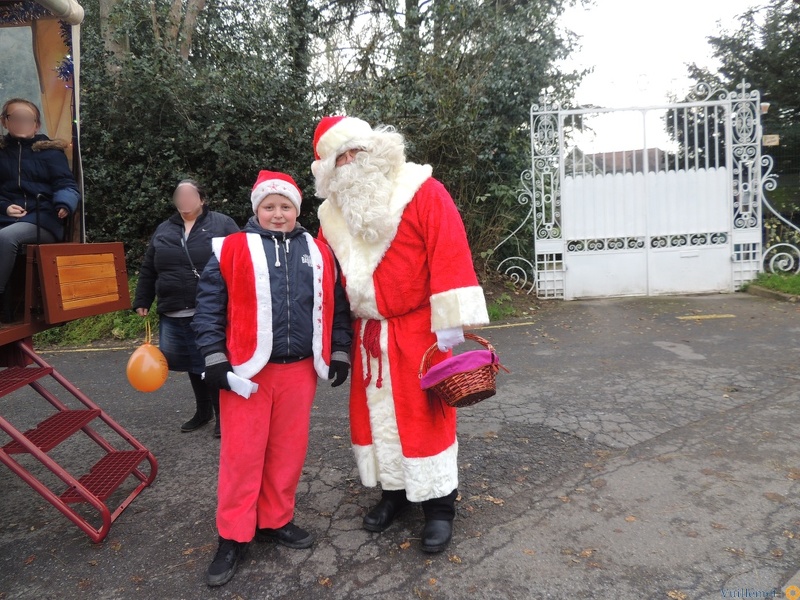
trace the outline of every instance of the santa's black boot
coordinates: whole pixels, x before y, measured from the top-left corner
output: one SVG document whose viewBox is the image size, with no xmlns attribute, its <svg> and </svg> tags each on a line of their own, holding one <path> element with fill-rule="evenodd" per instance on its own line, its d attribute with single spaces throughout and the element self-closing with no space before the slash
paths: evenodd
<svg viewBox="0 0 800 600">
<path fill-rule="evenodd" d="M 199 374 L 188 373 L 195 397 L 196 405 L 196 411 L 193 417 L 188 421 L 181 425 L 181 432 L 191 432 L 201 427 L 209 422 L 213 415 L 212 403 L 209 395 L 208 388 Z"/>
<path fill-rule="evenodd" d="M 428 500 L 422 502 L 422 506 L 425 517 L 425 524 L 421 537 L 421 548 L 424 552 L 433 553 L 442 552 L 449 544 L 452 538 L 453 526 L 453 521 L 455 514 L 455 502 L 457 495 L 457 489 L 446 496 Z"/>
<path fill-rule="evenodd" d="M 370 510 L 363 520 L 363 526 L 366 530 L 376 532 L 381 532 L 387 529 L 398 515 L 404 511 L 411 503 L 406 496 L 405 490 L 383 490 L 381 499 L 377 505 Z"/>
</svg>

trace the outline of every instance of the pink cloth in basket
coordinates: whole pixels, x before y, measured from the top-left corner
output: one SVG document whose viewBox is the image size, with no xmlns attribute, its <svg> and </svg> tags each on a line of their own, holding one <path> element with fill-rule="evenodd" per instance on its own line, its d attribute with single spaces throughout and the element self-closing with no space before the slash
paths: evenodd
<svg viewBox="0 0 800 600">
<path fill-rule="evenodd" d="M 498 364 L 499 360 L 497 354 L 488 350 L 476 350 L 465 352 L 459 355 L 453 356 L 431 367 L 421 378 L 420 383 L 422 389 L 427 390 L 450 376 L 460 373 L 470 372 L 487 365 Z"/>
</svg>

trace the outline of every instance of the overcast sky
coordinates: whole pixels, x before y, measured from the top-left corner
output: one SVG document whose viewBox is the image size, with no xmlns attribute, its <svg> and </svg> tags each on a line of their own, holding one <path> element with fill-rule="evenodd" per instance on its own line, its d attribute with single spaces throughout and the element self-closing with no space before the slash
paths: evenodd
<svg viewBox="0 0 800 600">
<path fill-rule="evenodd" d="M 647 106 L 667 104 L 670 92 L 682 99 L 691 88 L 686 65 L 693 62 L 714 69 L 717 65 L 706 37 L 720 33 L 720 26 L 729 31 L 737 29 L 737 17 L 751 7 L 763 5 L 766 0 L 596 0 L 590 8 L 573 7 L 567 10 L 561 21 L 562 26 L 581 36 L 580 49 L 563 64 L 568 69 L 594 68 L 593 72 L 586 76 L 575 97 L 576 104 L 614 108 Z M 624 113 L 594 121 L 590 138 L 576 140 L 585 151 L 593 152 L 632 149 L 642 146 L 641 115 Z M 670 147 L 660 119 L 662 112 L 654 111 L 647 116 L 647 146 Z"/>
<path fill-rule="evenodd" d="M 709 66 L 715 66 L 706 38 L 717 33 L 720 25 L 729 30 L 736 27 L 736 17 L 751 7 L 764 5 L 765 0 L 595 0 L 595 6 L 585 9 L 578 7 L 568 9 L 562 20 L 562 25 L 580 35 L 582 48 L 566 63 L 568 67 L 583 68 L 594 67 L 594 72 L 587 76 L 576 97 L 579 103 L 613 107 L 666 103 L 668 92 L 673 91 L 681 97 L 686 93 L 688 84 L 686 64 L 693 62 Z"/>
</svg>

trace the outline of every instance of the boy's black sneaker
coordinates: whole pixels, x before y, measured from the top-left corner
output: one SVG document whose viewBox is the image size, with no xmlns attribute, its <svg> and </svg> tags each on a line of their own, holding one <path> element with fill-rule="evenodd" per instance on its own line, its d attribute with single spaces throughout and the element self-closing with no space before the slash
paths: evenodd
<svg viewBox="0 0 800 600">
<path fill-rule="evenodd" d="M 314 543 L 314 535 L 295 525 L 291 521 L 282 527 L 277 529 L 262 528 L 257 530 L 257 539 L 260 541 L 273 541 L 294 549 L 303 549 L 308 548 Z"/>
<path fill-rule="evenodd" d="M 236 572 L 239 562 L 243 559 L 247 549 L 248 543 L 225 539 L 220 536 L 218 550 L 207 572 L 206 582 L 208 586 L 214 587 L 221 586 L 227 583 L 232 579 Z"/>
</svg>

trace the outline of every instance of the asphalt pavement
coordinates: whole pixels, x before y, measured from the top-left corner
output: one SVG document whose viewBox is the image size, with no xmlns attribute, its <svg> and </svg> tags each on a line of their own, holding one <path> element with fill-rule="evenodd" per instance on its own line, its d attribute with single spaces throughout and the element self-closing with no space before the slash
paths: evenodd
<svg viewBox="0 0 800 600">
<path fill-rule="evenodd" d="M 561 598 L 666 599 L 800 597 L 799 552 L 800 447 L 795 433 L 800 392 L 800 306 L 744 294 L 689 297 L 646 298 L 547 303 L 525 320 L 493 325 L 476 332 L 493 343 L 511 374 L 500 373 L 497 396 L 459 412 L 460 483 L 454 541 L 444 554 L 426 555 L 417 548 L 424 517 L 417 507 L 381 535 L 361 529 L 361 518 L 379 498 L 379 489 L 362 487 L 349 448 L 346 385 L 334 390 L 322 381 L 313 410 L 309 453 L 298 490 L 295 522 L 318 536 L 312 549 L 298 550 L 254 542 L 236 577 L 223 588 L 208 589 L 203 576 L 217 546 L 214 519 L 218 444 L 210 426 L 182 435 L 178 426 L 194 413 L 187 376 L 172 373 L 163 388 L 147 395 L 132 390 L 125 377 L 125 364 L 134 347 L 116 346 L 42 352 L 45 357 L 153 452 L 160 463 L 157 480 L 124 511 L 103 543 L 95 544 L 5 467 L 0 469 L 0 598 L 123 598 L 350 599 Z M 0 399 L 0 414 L 24 430 L 46 416 L 45 403 L 25 391 Z M 52 452 L 79 470 L 92 444 L 72 438 Z"/>
</svg>

